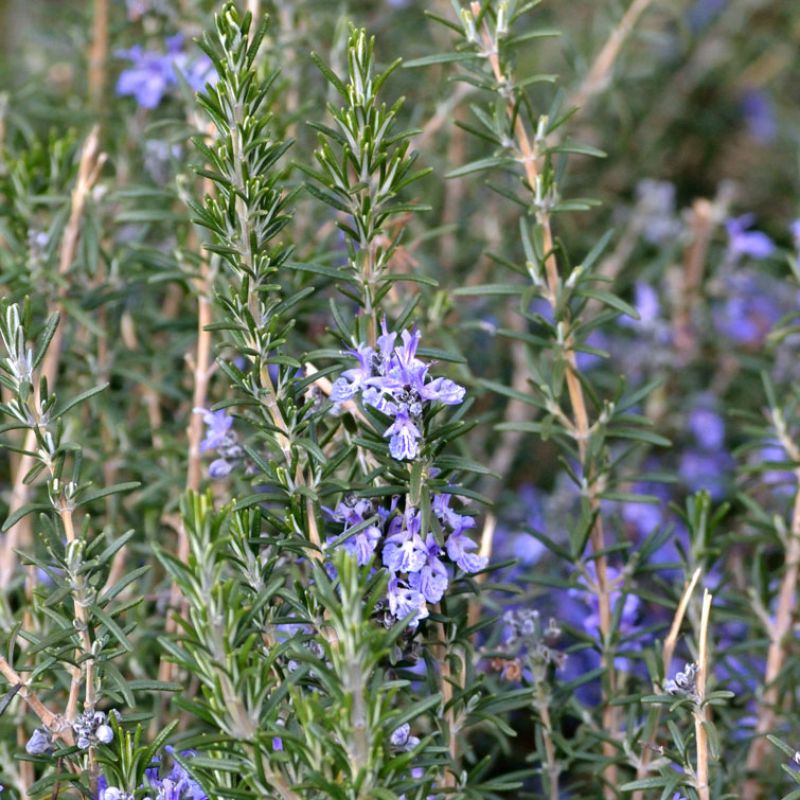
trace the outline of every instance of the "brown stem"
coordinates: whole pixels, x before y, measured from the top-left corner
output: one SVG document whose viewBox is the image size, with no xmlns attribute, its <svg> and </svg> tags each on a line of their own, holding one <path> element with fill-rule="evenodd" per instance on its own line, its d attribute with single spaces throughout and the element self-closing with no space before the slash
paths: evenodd
<svg viewBox="0 0 800 800">
<path fill-rule="evenodd" d="M 59 276 L 65 277 L 74 260 L 80 235 L 82 219 L 87 199 L 105 161 L 105 155 L 99 151 L 99 129 L 96 125 L 87 137 L 82 150 L 76 182 L 71 194 L 71 210 L 61 243 L 58 271 Z M 13 575 L 17 562 L 16 549 L 29 545 L 31 538 L 31 517 L 26 516 L 7 531 L 4 544 L 0 553 L 0 587 L 8 585 Z M 35 457 L 29 454 L 36 446 L 36 433 L 30 427 L 26 432 L 22 446 L 25 451 L 18 460 L 9 506 L 9 516 L 25 505 L 30 497 L 31 487 L 23 482 L 35 463 Z M 47 379 L 48 390 L 52 393 L 60 362 L 64 331 L 63 322 L 57 328 L 43 361 L 40 374 Z M 67 294 L 68 286 L 64 280 L 58 291 L 55 301 L 49 304 L 51 313 L 59 309 Z"/>
<path fill-rule="evenodd" d="M 603 727 L 608 736 L 615 739 L 618 729 L 618 708 L 610 703 L 616 689 L 615 667 L 609 648 L 612 614 L 607 559 L 604 554 L 595 557 L 596 580 L 595 585 L 598 602 L 600 631 L 603 642 L 603 661 L 606 671 L 607 686 L 603 711 Z M 590 423 L 582 386 L 578 374 L 575 352 L 569 339 L 564 343 L 564 356 L 567 368 L 565 372 L 566 383 L 574 420 L 574 433 L 581 463 L 586 471 Z M 532 192 L 536 190 L 539 174 L 539 153 L 531 143 L 522 115 L 518 113 L 514 102 L 510 101 L 507 106 L 508 118 L 514 120 L 514 134 L 527 182 Z M 544 262 L 548 299 L 554 309 L 557 303 L 560 284 L 559 272 L 549 214 L 544 208 L 537 211 L 537 221 L 541 227 L 543 238 Z M 600 505 L 598 487 L 591 474 L 584 474 L 588 487 L 590 505 L 595 516 L 590 538 L 593 554 L 603 553 L 605 549 L 605 536 L 599 511 Z M 484 50 L 498 85 L 505 86 L 509 83 L 501 68 L 498 52 L 485 19 L 482 31 Z M 603 775 L 605 782 L 604 793 L 607 798 L 615 798 L 616 766 L 611 762 L 605 769 Z M 603 754 L 611 760 L 618 752 L 613 741 L 603 741 Z M 481 10 L 481 4 L 473 1 L 471 8 L 476 20 Z"/>
<path fill-rule="evenodd" d="M 800 467 L 794 471 L 798 486 L 795 495 L 788 542 L 786 548 L 785 560 L 786 568 L 781 582 L 775 619 L 768 627 L 770 641 L 764 677 L 764 691 L 759 702 L 755 732 L 748 754 L 746 764 L 748 772 L 754 772 L 763 766 L 766 761 L 769 745 L 765 735 L 774 729 L 777 721 L 780 698 L 778 679 L 785 665 L 797 606 L 798 577 L 800 577 Z M 782 417 L 773 411 L 775 426 L 779 438 L 790 459 L 796 463 L 800 463 L 800 450 L 790 438 Z M 764 795 L 759 779 L 752 777 L 746 781 L 742 794 L 743 800 L 757 800 Z"/>
<path fill-rule="evenodd" d="M 109 9 L 108 0 L 94 0 L 93 7 L 93 22 L 91 46 L 89 52 L 88 85 L 88 92 L 90 104 L 96 115 L 102 111 L 105 91 L 107 69 L 108 47 Z"/>
<path fill-rule="evenodd" d="M 78 653 L 79 658 L 84 657 L 85 673 L 85 692 L 84 709 L 88 711 L 95 708 L 94 662 L 91 637 L 89 632 L 88 617 L 85 604 L 85 598 L 82 591 L 75 591 L 74 596 L 74 605 L 79 637 L 81 642 L 81 649 Z M 76 539 L 72 510 L 63 500 L 59 510 L 68 548 Z M 70 694 L 72 698 L 76 686 L 80 684 L 82 670 L 78 669 L 73 674 Z M 68 718 L 71 722 L 76 717 L 76 710 L 73 706 L 68 712 Z"/>
<path fill-rule="evenodd" d="M 633 0 L 617 26 L 612 31 L 579 88 L 570 99 L 569 105 L 584 108 L 592 97 L 604 90 L 608 83 L 611 72 L 623 45 L 633 30 L 640 16 L 651 4 L 653 0 Z"/>
<path fill-rule="evenodd" d="M 687 585 L 676 610 L 670 630 L 664 642 L 662 653 L 663 674 L 666 679 L 669 674 L 672 660 L 681 627 L 690 601 L 701 574 L 701 569 L 697 568 Z M 637 780 L 644 779 L 648 775 L 651 755 L 655 750 L 656 740 L 661 712 L 661 706 L 656 707 L 652 734 L 646 743 L 637 767 Z M 643 790 L 637 790 L 633 796 L 633 800 L 643 800 L 644 796 Z"/>
<path fill-rule="evenodd" d="M 0 673 L 12 687 L 21 686 L 19 694 L 34 712 L 46 728 L 70 746 L 74 745 L 74 740 L 72 731 L 62 718 L 48 709 L 41 701 L 36 694 L 27 687 L 22 678 L 3 656 L 0 656 Z"/>
<path fill-rule="evenodd" d="M 549 800 L 559 800 L 560 795 L 559 790 L 559 779 L 560 769 L 556 759 L 556 752 L 554 743 L 552 737 L 552 725 L 548 703 L 546 701 L 537 706 L 541 719 L 541 726 L 542 737 L 545 749 L 546 767 L 548 778 L 548 794 Z"/>
<path fill-rule="evenodd" d="M 714 208 L 712 203 L 700 197 L 693 204 L 690 219 L 692 237 L 684 258 L 682 282 L 679 300 L 676 305 L 673 317 L 673 326 L 675 346 L 684 359 L 690 358 L 696 350 L 696 333 L 694 329 L 693 318 L 704 271 L 707 254 L 714 228 Z"/>
</svg>

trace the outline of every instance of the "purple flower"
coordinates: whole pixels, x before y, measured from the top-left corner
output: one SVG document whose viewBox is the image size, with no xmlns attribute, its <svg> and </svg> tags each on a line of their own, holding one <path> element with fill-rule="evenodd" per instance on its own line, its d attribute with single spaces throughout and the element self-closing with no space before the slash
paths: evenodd
<svg viewBox="0 0 800 800">
<path fill-rule="evenodd" d="M 209 465 L 209 476 L 213 479 L 221 479 L 226 477 L 230 474 L 238 460 L 242 458 L 243 452 L 238 440 L 236 433 L 232 430 L 233 418 L 224 410 L 212 412 L 202 408 L 193 408 L 194 413 L 202 414 L 207 427 L 206 436 L 201 442 L 199 448 L 201 452 L 216 451 L 219 457 Z"/>
<path fill-rule="evenodd" d="M 457 564 L 460 569 L 466 573 L 475 573 L 485 568 L 488 561 L 487 557 L 471 552 L 477 549 L 478 545 L 464 534 L 462 528 L 451 533 L 446 542 L 446 546 L 448 557 Z"/>
<path fill-rule="evenodd" d="M 775 246 L 771 239 L 763 232 L 748 230 L 755 220 L 755 216 L 751 214 L 746 214 L 739 217 L 729 219 L 725 224 L 729 239 L 729 252 L 733 258 L 744 256 L 759 260 L 767 258 L 775 252 Z"/>
<path fill-rule="evenodd" d="M 131 62 L 131 66 L 123 70 L 119 76 L 116 88 L 117 94 L 121 96 L 133 96 L 141 107 L 151 109 L 157 107 L 170 89 L 178 83 L 178 74 L 182 75 L 191 88 L 198 92 L 208 82 L 213 83 L 216 77 L 213 64 L 205 54 L 193 57 L 183 51 L 184 39 L 181 33 L 166 39 L 166 53 L 142 49 L 140 45 L 124 50 L 117 51 L 116 56 Z"/>
<path fill-rule="evenodd" d="M 209 477 L 213 479 L 222 479 L 228 476 L 233 469 L 233 464 L 223 458 L 218 458 L 211 462 L 208 471 Z"/>
<path fill-rule="evenodd" d="M 689 428 L 698 444 L 703 450 L 716 451 L 723 447 L 725 439 L 725 424 L 721 416 L 706 404 L 697 406 L 689 414 Z"/>
<path fill-rule="evenodd" d="M 748 272 L 740 272 L 729 277 L 726 281 L 724 302 L 713 309 L 713 321 L 718 331 L 738 344 L 752 348 L 759 348 L 772 328 L 782 316 L 788 303 L 794 301 L 793 297 L 788 297 L 782 284 L 765 276 Z"/>
<path fill-rule="evenodd" d="M 405 723 L 398 728 L 391 734 L 390 739 L 392 746 L 405 751 L 410 751 L 420 744 L 420 739 L 410 734 L 410 723 Z"/>
<path fill-rule="evenodd" d="M 394 573 L 402 572 L 411 573 L 418 572 L 426 564 L 428 557 L 428 552 L 422 539 L 418 533 L 413 533 L 407 530 L 403 530 L 387 538 L 383 553 L 383 564 Z"/>
<path fill-rule="evenodd" d="M 51 732 L 45 728 L 40 727 L 35 729 L 25 746 L 25 750 L 29 755 L 40 756 L 49 756 L 54 752 L 55 748 Z"/>
<path fill-rule="evenodd" d="M 188 772 L 174 759 L 171 768 L 163 775 L 160 768 L 162 761 L 160 757 L 155 757 L 155 766 L 148 768 L 145 772 L 146 779 L 145 788 L 156 790 L 155 800 L 208 800 L 207 796 L 200 785 L 189 776 Z M 180 754 L 185 760 L 194 757 L 195 751 L 185 751 Z M 170 754 L 174 753 L 174 748 L 167 746 L 166 751 Z"/>
<path fill-rule="evenodd" d="M 457 405 L 462 402 L 465 394 L 465 389 L 450 379 L 440 377 L 432 380 L 422 388 L 422 397 L 430 402 L 437 401 L 447 405 Z"/>
<path fill-rule="evenodd" d="M 151 109 L 157 107 L 175 80 L 172 55 L 143 50 L 139 44 L 129 49 L 118 51 L 116 57 L 132 61 L 132 66 L 122 71 L 118 79 L 116 90 L 120 96 L 133 96 L 141 107 Z"/>
<path fill-rule="evenodd" d="M 233 417 L 227 413 L 224 409 L 214 412 L 201 408 L 193 408 L 194 413 L 198 413 L 203 415 L 203 420 L 207 428 L 205 437 L 200 444 L 200 451 L 204 452 L 217 449 L 226 443 L 232 428 L 233 422 Z"/>
<path fill-rule="evenodd" d="M 414 613 L 410 623 L 411 628 L 416 628 L 420 620 L 425 619 L 429 614 L 424 596 L 419 592 L 403 585 L 395 575 L 389 582 L 387 593 L 387 597 L 391 614 L 399 621 Z"/>
<path fill-rule="evenodd" d="M 363 387 L 368 379 L 372 377 L 374 351 L 366 345 L 360 344 L 353 350 L 347 352 L 358 360 L 358 367 L 344 371 L 340 377 L 334 382 L 331 394 L 331 400 L 337 404 L 353 398 Z"/>
<path fill-rule="evenodd" d="M 742 115 L 750 133 L 756 141 L 766 144 L 774 140 L 778 131 L 778 127 L 774 105 L 768 93 L 760 89 L 751 88 L 745 91 L 742 97 L 740 106 Z"/>
<path fill-rule="evenodd" d="M 710 453 L 693 450 L 687 450 L 681 456 L 679 466 L 679 475 L 688 488 L 692 491 L 707 490 L 714 500 L 718 500 L 724 496 L 729 474 L 733 465 L 730 457 L 726 452 Z"/>
<path fill-rule="evenodd" d="M 800 243 L 800 219 L 796 219 L 791 222 L 789 226 L 789 230 L 793 238 L 796 248 Z"/>
<path fill-rule="evenodd" d="M 632 527 L 637 538 L 647 537 L 656 531 L 663 523 L 663 511 L 661 505 L 641 502 L 625 502 L 622 506 L 621 515 L 624 522 Z M 633 490 L 638 491 L 638 487 Z"/>
<path fill-rule="evenodd" d="M 777 440 L 767 441 L 758 451 L 755 460 L 759 464 L 773 463 L 772 467 L 761 474 L 761 479 L 766 485 L 779 494 L 793 494 L 796 488 L 796 479 L 794 473 L 791 469 L 793 465 L 782 444 Z"/>
<path fill-rule="evenodd" d="M 636 595 L 628 594 L 622 600 L 622 593 L 619 587 L 621 572 L 616 567 L 608 566 L 606 574 L 608 583 L 614 586 L 610 593 L 611 611 L 615 611 L 619 601 L 623 602 L 620 619 L 619 629 L 622 636 L 628 635 L 633 631 L 640 612 L 641 601 Z M 595 637 L 600 637 L 600 626 L 599 603 L 597 595 L 589 590 L 582 576 L 577 582 L 584 588 L 570 590 L 570 594 L 577 596 L 590 607 L 591 613 L 583 617 L 581 624 L 586 632 Z M 586 564 L 586 570 L 589 574 L 591 581 L 597 583 L 596 565 L 593 561 Z"/>
<path fill-rule="evenodd" d="M 369 562 L 382 536 L 382 530 L 376 525 L 369 525 L 341 543 L 342 547 L 351 554 L 356 556 L 357 563 L 362 566 Z M 374 514 L 371 502 L 365 499 L 345 498 L 330 515 L 337 521 L 346 523 L 343 533 L 363 523 Z"/>
<path fill-rule="evenodd" d="M 580 371 L 587 371 L 601 364 L 604 358 L 598 353 L 579 350 L 576 353 L 576 360 L 577 366 Z M 585 345 L 594 349 L 603 350 L 608 347 L 608 338 L 600 329 L 595 329 L 589 335 L 585 341 Z"/>
<path fill-rule="evenodd" d="M 646 327 L 651 327 L 655 325 L 661 317 L 661 306 L 657 291 L 652 285 L 641 281 L 637 281 L 634 286 L 634 306 L 640 316 L 640 324 Z"/>
<path fill-rule="evenodd" d="M 427 559 L 420 570 L 409 575 L 408 583 L 411 588 L 421 593 L 429 603 L 437 603 L 441 600 L 448 585 L 448 574 L 445 566 L 439 557 L 443 552 L 433 535 L 429 533 L 426 538 L 425 545 L 427 553 Z"/>
<path fill-rule="evenodd" d="M 457 405 L 463 401 L 465 390 L 453 381 L 442 377 L 430 379 L 427 365 L 416 356 L 421 334 L 416 330 L 401 333 L 401 344 L 397 346 L 397 333 L 388 331 L 385 319 L 382 323 L 382 332 L 377 341 L 377 350 L 361 343 L 348 353 L 357 360 L 357 366 L 347 370 L 334 382 L 331 398 L 334 403 L 340 403 L 360 395 L 363 403 L 392 418 L 392 423 L 384 430 L 384 436 L 389 438 L 389 452 L 397 460 L 412 460 L 417 457 L 422 436 L 422 414 L 426 404 L 437 402 L 446 405 Z"/>
<path fill-rule="evenodd" d="M 393 423 L 385 430 L 384 435 L 390 437 L 389 447 L 390 453 L 395 460 L 411 460 L 416 457 L 418 450 L 418 444 L 421 437 L 421 432 L 405 411 L 400 411 L 397 415 Z"/>
</svg>

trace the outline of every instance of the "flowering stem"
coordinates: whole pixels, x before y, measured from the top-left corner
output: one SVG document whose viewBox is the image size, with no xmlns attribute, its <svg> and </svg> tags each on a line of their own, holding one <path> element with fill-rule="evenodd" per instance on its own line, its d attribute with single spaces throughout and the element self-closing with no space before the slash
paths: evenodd
<svg viewBox="0 0 800 800">
<path fill-rule="evenodd" d="M 749 749 L 746 764 L 748 771 L 755 771 L 764 764 L 769 745 L 766 736 L 774 727 L 777 720 L 777 708 L 780 698 L 780 693 L 777 680 L 784 667 L 797 604 L 797 586 L 800 575 L 800 467 L 794 470 L 798 486 L 795 493 L 791 523 L 785 557 L 786 569 L 781 582 L 774 622 L 767 627 L 770 640 L 763 684 L 765 688 L 758 707 L 755 735 Z M 800 463 L 800 450 L 789 436 L 783 416 L 778 410 L 772 410 L 773 421 L 778 437 L 788 456 L 795 463 Z M 744 785 L 743 800 L 756 800 L 763 795 L 758 780 L 751 778 Z"/>
<path fill-rule="evenodd" d="M 608 579 L 603 526 L 599 512 L 600 504 L 598 488 L 591 475 L 585 475 L 588 482 L 589 502 L 595 516 L 590 537 L 593 553 L 598 554 L 595 560 L 597 579 L 594 583 L 598 600 L 599 626 L 603 644 L 603 658 L 607 679 L 603 717 L 603 728 L 612 739 L 616 736 L 618 725 L 618 709 L 609 702 L 615 692 L 616 682 L 614 663 L 609 650 L 612 619 L 611 596 Z M 565 377 L 574 420 L 574 435 L 581 463 L 586 469 L 590 424 L 582 386 L 579 378 L 575 352 L 568 338 L 563 344 L 566 363 Z M 514 135 L 530 190 L 535 193 L 538 182 L 540 155 L 536 147 L 532 145 L 522 116 L 512 100 L 506 106 L 508 119 L 514 120 Z M 557 307 L 560 281 L 549 212 L 541 206 L 537 212 L 536 217 L 542 231 L 545 274 L 548 300 L 553 310 Z M 487 22 L 483 20 L 482 33 L 484 48 L 498 86 L 507 85 L 509 81 L 502 71 L 497 47 L 493 41 Z M 615 797 L 616 767 L 612 762 L 604 770 L 606 785 L 604 792 L 607 798 Z M 616 749 L 612 741 L 603 741 L 603 754 L 610 759 L 616 755 Z M 481 12 L 481 4 L 473 1 L 471 8 L 473 16 L 478 19 Z"/>
<path fill-rule="evenodd" d="M 666 679 L 669 674 L 671 664 L 679 633 L 695 588 L 701 575 L 701 569 L 697 568 L 686 587 L 676 610 L 670 630 L 664 642 L 662 653 L 663 674 Z M 643 751 L 642 755 L 637 767 L 637 780 L 641 780 L 647 775 L 650 758 L 655 746 L 655 740 L 659 725 L 661 713 L 661 706 L 656 706 L 654 713 L 653 732 Z M 633 796 L 633 800 L 644 800 L 643 790 L 637 790 Z"/>
</svg>

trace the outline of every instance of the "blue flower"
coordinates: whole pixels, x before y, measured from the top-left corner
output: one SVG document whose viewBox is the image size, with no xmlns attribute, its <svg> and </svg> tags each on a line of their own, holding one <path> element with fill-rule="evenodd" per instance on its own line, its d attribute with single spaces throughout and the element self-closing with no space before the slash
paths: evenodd
<svg viewBox="0 0 800 800">
<path fill-rule="evenodd" d="M 394 421 L 384 432 L 384 436 L 390 437 L 389 447 L 390 453 L 395 460 L 412 460 L 417 456 L 419 440 L 422 434 L 417 426 L 405 411 L 399 411 Z"/>
<path fill-rule="evenodd" d="M 712 408 L 708 402 L 700 402 L 702 403 L 691 410 L 689 417 L 689 428 L 698 444 L 702 449 L 710 451 L 717 451 L 723 447 L 725 439 L 725 424 L 721 416 Z"/>
<path fill-rule="evenodd" d="M 419 592 L 404 585 L 395 575 L 390 581 L 388 586 L 387 597 L 391 614 L 399 621 L 413 614 L 410 624 L 412 628 L 416 627 L 421 620 L 426 618 L 429 614 L 424 596 Z"/>
<path fill-rule="evenodd" d="M 729 251 L 732 257 L 746 256 L 759 260 L 767 258 L 775 252 L 776 246 L 764 232 L 748 230 L 755 220 L 754 214 L 746 214 L 739 217 L 729 219 L 725 224 L 729 239 Z"/>
<path fill-rule="evenodd" d="M 778 132 L 778 125 L 774 105 L 768 93 L 761 89 L 750 88 L 746 90 L 742 97 L 740 106 L 742 115 L 750 133 L 755 140 L 763 144 L 769 143 L 775 139 Z"/>
<path fill-rule="evenodd" d="M 428 558 L 428 552 L 422 539 L 418 533 L 405 529 L 387 538 L 383 551 L 383 564 L 393 572 L 397 573 L 401 572 L 412 573 L 420 571 L 426 563 Z"/>
<path fill-rule="evenodd" d="M 397 460 L 412 460 L 417 457 L 422 437 L 422 415 L 426 404 L 437 403 L 456 405 L 463 401 L 465 389 L 448 378 L 430 378 L 428 372 L 429 366 L 416 356 L 421 334 L 416 330 L 401 333 L 401 344 L 397 346 L 397 333 L 389 332 L 384 319 L 376 350 L 362 343 L 347 353 L 358 362 L 356 367 L 344 371 L 334 383 L 331 398 L 337 404 L 360 395 L 363 403 L 392 418 L 392 423 L 384 430 L 384 436 L 388 438 L 390 455 Z"/>
<path fill-rule="evenodd" d="M 679 466 L 679 475 L 688 488 L 692 491 L 707 490 L 714 500 L 719 500 L 724 496 L 729 476 L 734 466 L 733 461 L 729 454 L 723 451 L 710 453 L 696 450 L 686 450 L 681 456 Z"/>
<path fill-rule="evenodd" d="M 426 538 L 425 547 L 427 554 L 427 558 L 420 570 L 409 575 L 409 586 L 423 594 L 428 603 L 438 603 L 443 596 L 449 581 L 447 569 L 439 557 L 443 552 L 433 535 L 429 533 Z"/>
<path fill-rule="evenodd" d="M 122 71 L 118 79 L 116 90 L 120 96 L 133 96 L 142 108 L 152 109 L 158 106 L 175 80 L 172 55 L 144 50 L 139 44 L 129 49 L 117 51 L 117 57 L 131 61 L 132 66 Z"/>
<path fill-rule="evenodd" d="M 486 568 L 488 557 L 471 552 L 477 549 L 478 545 L 463 533 L 464 528 L 459 528 L 450 534 L 446 542 L 446 549 L 449 558 L 457 564 L 460 569 L 466 573 L 474 573 Z"/>
<path fill-rule="evenodd" d="M 785 291 L 784 283 L 769 279 L 766 275 L 747 272 L 739 272 L 728 277 L 725 282 L 725 301 L 713 309 L 713 321 L 718 331 L 738 344 L 751 348 L 757 348 L 761 346 L 772 328 L 795 301 L 795 297 Z"/>
<path fill-rule="evenodd" d="M 193 413 L 198 413 L 203 415 L 203 420 L 207 428 L 205 437 L 200 444 L 200 451 L 205 452 L 217 449 L 226 443 L 232 428 L 233 422 L 233 417 L 227 413 L 224 409 L 214 412 L 201 408 L 195 408 Z"/>
<path fill-rule="evenodd" d="M 348 552 L 356 556 L 357 562 L 361 567 L 370 561 L 378 543 L 382 537 L 382 530 L 376 525 L 370 525 L 344 541 L 341 546 Z M 339 503 L 333 512 L 329 512 L 334 520 L 345 523 L 344 532 L 361 524 L 375 513 L 369 500 L 348 497 Z"/>
<path fill-rule="evenodd" d="M 218 458 L 211 462 L 208 471 L 209 477 L 213 479 L 222 479 L 228 476 L 233 469 L 233 464 L 223 458 Z"/>
<path fill-rule="evenodd" d="M 49 755 L 53 753 L 55 749 L 51 732 L 45 728 L 36 728 L 26 744 L 25 749 L 29 755 Z"/>
<path fill-rule="evenodd" d="M 374 351 L 368 346 L 360 344 L 353 350 L 347 352 L 358 361 L 358 367 L 351 369 L 345 370 L 339 378 L 333 384 L 331 395 L 331 400 L 337 404 L 353 398 L 364 386 L 366 382 L 373 374 L 373 360 L 375 356 Z"/>
<path fill-rule="evenodd" d="M 166 53 L 142 49 L 140 45 L 124 50 L 117 51 L 116 56 L 131 62 L 131 66 L 123 70 L 118 79 L 116 90 L 120 96 L 133 96 L 142 108 L 152 109 L 158 106 L 170 89 L 178 83 L 178 75 L 182 76 L 193 90 L 200 91 L 206 83 L 213 83 L 216 78 L 213 64 L 206 54 L 192 57 L 183 50 L 184 39 L 181 33 L 166 39 Z"/>
<path fill-rule="evenodd" d="M 242 448 L 239 444 L 237 434 L 232 430 L 233 418 L 224 409 L 214 412 L 201 408 L 194 408 L 193 413 L 203 414 L 203 419 L 207 427 L 205 438 L 201 442 L 199 448 L 201 452 L 217 451 L 219 457 L 214 460 L 209 466 L 209 477 L 213 479 L 223 479 L 231 473 L 237 461 L 242 458 L 243 454 Z"/>
<path fill-rule="evenodd" d="M 404 751 L 410 751 L 419 745 L 421 739 L 410 734 L 410 723 L 404 723 L 393 732 L 390 737 L 390 741 L 392 746 Z"/>
<path fill-rule="evenodd" d="M 145 771 L 146 781 L 145 787 L 156 791 L 153 800 L 208 800 L 207 796 L 201 787 L 176 760 L 173 760 L 171 768 L 163 775 L 161 769 L 162 758 L 157 756 L 154 760 L 154 765 Z M 186 751 L 180 754 L 184 759 L 190 759 L 195 755 L 195 751 Z M 169 755 L 174 753 L 174 748 L 168 745 L 165 749 Z"/>
</svg>

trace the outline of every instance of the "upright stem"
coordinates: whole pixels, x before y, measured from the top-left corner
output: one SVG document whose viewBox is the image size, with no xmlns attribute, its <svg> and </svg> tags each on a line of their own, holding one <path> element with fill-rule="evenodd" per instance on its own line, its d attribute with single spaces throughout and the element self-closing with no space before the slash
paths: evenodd
<svg viewBox="0 0 800 800">
<path fill-rule="evenodd" d="M 747 757 L 746 765 L 749 772 L 754 772 L 764 765 L 769 745 L 765 735 L 773 730 L 777 721 L 780 692 L 777 679 L 785 666 L 797 605 L 798 579 L 800 575 L 800 467 L 793 471 L 798 483 L 794 500 L 789 538 L 786 548 L 785 560 L 786 568 L 781 581 L 775 618 L 768 631 L 770 640 L 763 684 L 765 688 L 759 702 L 755 732 Z M 800 463 L 800 450 L 790 438 L 781 414 L 773 411 L 773 417 L 777 434 L 789 458 L 796 463 Z M 752 776 L 745 783 L 742 796 L 744 800 L 757 800 L 764 795 L 759 780 Z"/>
<path fill-rule="evenodd" d="M 108 45 L 109 9 L 108 0 L 94 0 L 93 7 L 93 21 L 91 45 L 89 52 L 88 79 L 88 91 L 90 104 L 95 114 L 99 114 L 102 110 L 105 91 L 108 53 Z"/>
<path fill-rule="evenodd" d="M 701 569 L 697 568 L 686 587 L 676 610 L 670 630 L 664 642 L 662 653 L 663 674 L 666 679 L 669 674 L 671 663 L 681 627 L 693 593 L 701 574 Z M 651 754 L 655 745 L 655 739 L 661 714 L 661 706 L 656 706 L 653 723 L 653 732 L 643 751 L 637 767 L 637 780 L 641 780 L 647 775 Z M 633 800 L 643 800 L 644 795 L 643 790 L 637 790 L 633 796 Z"/>
<path fill-rule="evenodd" d="M 602 553 L 595 558 L 597 580 L 595 586 L 598 603 L 600 632 L 603 640 L 603 661 L 606 671 L 607 688 L 603 713 L 603 728 L 613 740 L 618 729 L 618 708 L 609 703 L 616 690 L 616 679 L 613 658 L 609 650 L 609 639 L 612 623 L 611 595 L 608 578 L 607 558 L 602 554 L 605 549 L 605 536 L 599 511 L 600 504 L 598 488 L 591 474 L 584 474 L 587 483 L 590 505 L 595 517 L 590 537 L 593 553 Z M 583 390 L 578 373 L 575 351 L 571 341 L 564 342 L 564 356 L 567 368 L 565 372 L 566 383 L 574 420 L 574 434 L 581 463 L 586 471 L 590 422 Z M 540 156 L 536 147 L 532 145 L 522 116 L 511 99 L 507 106 L 508 119 L 514 119 L 514 134 L 527 182 L 532 192 L 536 190 Z M 559 273 L 549 213 L 543 208 L 537 211 L 537 221 L 541 227 L 543 238 L 544 262 L 548 300 L 554 309 L 557 303 L 560 285 Z M 485 19 L 482 31 L 484 50 L 498 86 L 509 85 L 508 77 L 502 71 L 497 49 Z M 604 770 L 605 785 L 604 793 L 607 798 L 615 798 L 616 766 L 611 762 Z M 617 753 L 613 741 L 603 741 L 603 754 L 611 760 Z M 481 4 L 473 1 L 471 8 L 476 20 L 481 10 Z"/>
<path fill-rule="evenodd" d="M 695 733 L 697 756 L 695 775 L 696 782 L 695 786 L 700 800 L 710 800 L 709 773 L 708 739 L 705 724 L 708 719 L 708 707 L 705 703 L 705 692 L 708 669 L 708 632 L 712 595 L 706 590 L 704 594 L 701 618 L 698 664 L 698 669 L 696 678 L 697 704 L 694 711 Z"/>
<path fill-rule="evenodd" d="M 82 218 L 88 196 L 98 177 L 106 156 L 99 151 L 99 127 L 95 126 L 87 138 L 82 149 L 77 178 L 71 197 L 71 209 L 61 242 L 58 271 L 59 276 L 65 276 L 74 261 L 80 236 Z M 0 588 L 10 584 L 17 562 L 16 550 L 29 544 L 31 537 L 31 517 L 25 516 L 8 530 L 0 554 Z M 26 432 L 22 446 L 25 451 L 18 460 L 9 505 L 9 515 L 15 513 L 29 501 L 32 486 L 25 483 L 25 477 L 35 464 L 35 457 L 29 454 L 36 449 L 36 432 L 30 428 Z M 64 333 L 63 322 L 57 328 L 43 361 L 40 374 L 47 379 L 48 391 L 53 392 L 60 362 Z M 65 281 L 50 306 L 50 312 L 58 310 L 67 294 L 68 287 Z"/>
<path fill-rule="evenodd" d="M 617 26 L 613 30 L 596 58 L 578 90 L 570 99 L 570 106 L 584 107 L 590 98 L 600 92 L 608 82 L 615 62 L 623 45 L 633 30 L 640 16 L 651 4 L 653 0 L 633 0 Z"/>
<path fill-rule="evenodd" d="M 552 725 L 548 701 L 544 701 L 536 705 L 541 718 L 541 730 L 545 751 L 546 764 L 548 795 L 549 800 L 559 800 L 560 795 L 559 790 L 559 778 L 560 770 L 556 758 L 556 752 L 554 743 L 552 737 Z"/>
</svg>

